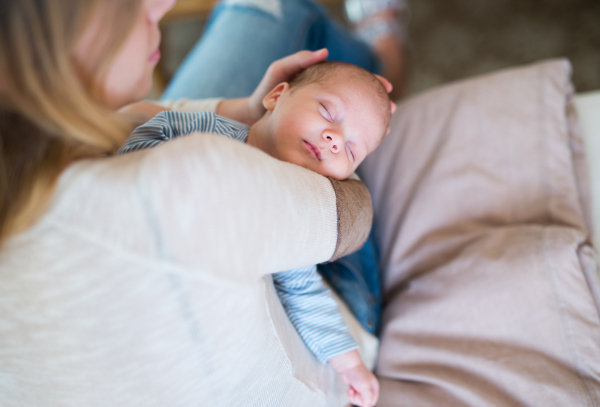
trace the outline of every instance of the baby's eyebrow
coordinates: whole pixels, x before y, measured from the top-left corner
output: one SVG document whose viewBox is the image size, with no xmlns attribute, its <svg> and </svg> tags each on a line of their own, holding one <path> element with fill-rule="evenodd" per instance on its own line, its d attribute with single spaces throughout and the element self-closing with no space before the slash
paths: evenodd
<svg viewBox="0 0 600 407">
<path fill-rule="evenodd" d="M 346 105 L 342 99 L 342 98 L 336 95 L 335 93 L 327 91 L 323 99 L 321 102 L 325 102 L 331 105 L 333 105 L 332 107 L 336 116 L 340 116 L 342 112 L 346 110 Z"/>
</svg>

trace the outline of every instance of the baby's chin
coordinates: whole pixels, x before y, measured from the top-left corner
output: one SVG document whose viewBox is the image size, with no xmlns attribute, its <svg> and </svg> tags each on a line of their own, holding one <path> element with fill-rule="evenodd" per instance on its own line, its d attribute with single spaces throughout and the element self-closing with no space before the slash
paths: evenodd
<svg viewBox="0 0 600 407">
<path fill-rule="evenodd" d="M 347 173 L 335 173 L 334 171 L 330 171 L 321 167 L 311 160 L 307 162 L 303 157 L 299 157 L 292 155 L 290 156 L 283 156 L 280 160 L 295 164 L 319 174 L 328 177 L 332 178 L 336 180 L 342 180 L 346 179 L 351 176 L 353 172 Z"/>
<path fill-rule="evenodd" d="M 324 176 L 329 177 L 336 180 L 344 180 L 348 178 L 352 175 L 352 173 L 346 174 L 336 174 L 327 172 L 315 171 L 316 172 Z"/>
<path fill-rule="evenodd" d="M 321 175 L 332 178 L 336 180 L 342 180 L 346 179 L 352 175 L 353 171 L 348 173 L 348 170 L 344 171 L 338 171 L 320 168 L 307 168 Z"/>
<path fill-rule="evenodd" d="M 330 177 L 336 180 L 340 180 L 338 181 L 344 180 L 350 177 L 351 174 L 348 174 L 343 176 L 337 175 L 327 175 Z"/>
<path fill-rule="evenodd" d="M 346 177 L 344 174 L 337 174 L 335 173 L 322 168 L 320 168 L 317 166 L 306 166 L 304 167 L 323 176 L 332 178 L 338 180 L 342 180 L 347 178 L 350 174 L 349 173 Z"/>
</svg>

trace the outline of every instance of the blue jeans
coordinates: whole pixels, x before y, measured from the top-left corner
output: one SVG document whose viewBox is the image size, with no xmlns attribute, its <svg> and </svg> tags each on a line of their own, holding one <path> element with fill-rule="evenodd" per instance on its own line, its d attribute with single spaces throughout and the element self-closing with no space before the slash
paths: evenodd
<svg viewBox="0 0 600 407">
<path fill-rule="evenodd" d="M 253 6 L 246 0 L 242 6 L 237 0 L 224 0 L 215 8 L 202 38 L 186 58 L 163 95 L 163 99 L 224 97 L 229 98 L 249 96 L 259 83 L 271 62 L 301 50 L 317 50 L 325 47 L 329 49 L 329 60 L 339 60 L 355 64 L 375 73 L 380 72 L 380 63 L 367 45 L 356 39 L 338 23 L 332 19 L 324 8 L 310 0 L 280 0 L 276 10 L 267 10 L 259 4 Z M 346 303 L 362 325 L 371 333 L 378 333 L 381 308 L 381 285 L 377 247 L 372 230 L 371 236 L 362 249 L 335 262 L 318 266 L 319 271 Z"/>
</svg>

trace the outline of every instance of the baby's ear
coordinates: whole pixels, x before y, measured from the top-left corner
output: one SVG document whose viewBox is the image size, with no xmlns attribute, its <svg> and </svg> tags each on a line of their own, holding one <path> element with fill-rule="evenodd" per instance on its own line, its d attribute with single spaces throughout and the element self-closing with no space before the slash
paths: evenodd
<svg viewBox="0 0 600 407">
<path fill-rule="evenodd" d="M 284 94 L 289 90 L 289 84 L 286 82 L 282 82 L 274 87 L 263 99 L 263 105 L 267 111 L 273 111 L 280 97 Z"/>
</svg>

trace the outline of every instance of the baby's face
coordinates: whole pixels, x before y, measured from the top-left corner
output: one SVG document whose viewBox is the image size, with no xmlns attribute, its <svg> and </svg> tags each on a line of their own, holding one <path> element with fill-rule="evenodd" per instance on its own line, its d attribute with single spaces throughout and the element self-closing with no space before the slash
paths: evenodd
<svg viewBox="0 0 600 407">
<path fill-rule="evenodd" d="M 313 83 L 297 87 L 291 90 L 284 84 L 280 94 L 273 103 L 272 115 L 269 119 L 269 132 L 273 141 L 276 156 L 281 160 L 296 164 L 326 176 L 330 176 L 336 179 L 344 179 L 351 175 L 362 161 L 379 145 L 387 131 L 387 125 L 376 100 L 375 91 L 366 83 L 337 80 L 326 83 Z"/>
</svg>

